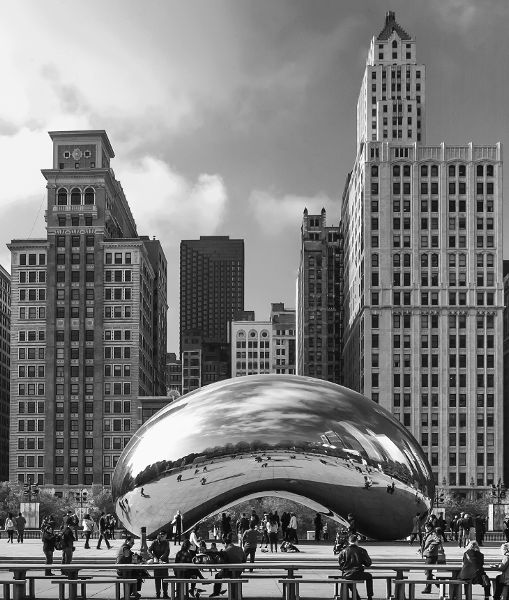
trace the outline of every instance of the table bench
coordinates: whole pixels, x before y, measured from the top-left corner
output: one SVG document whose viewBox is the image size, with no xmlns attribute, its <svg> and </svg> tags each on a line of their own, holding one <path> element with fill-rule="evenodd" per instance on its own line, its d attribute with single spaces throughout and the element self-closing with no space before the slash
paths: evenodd
<svg viewBox="0 0 509 600">
<path fill-rule="evenodd" d="M 415 589 L 416 585 L 422 585 L 431 586 L 436 585 L 440 591 L 440 600 L 448 599 L 453 600 L 462 600 L 463 585 L 466 589 L 465 600 L 472 600 L 472 584 L 464 580 L 440 578 L 441 579 L 398 579 L 394 580 L 395 592 L 395 596 L 397 600 L 405 600 L 405 585 L 408 586 L 408 600 L 415 600 Z"/>
<path fill-rule="evenodd" d="M 373 581 L 378 580 L 385 580 L 386 584 L 386 600 L 393 598 L 392 591 L 392 581 L 395 577 L 392 575 L 378 575 L 372 574 Z M 337 584 L 335 588 L 335 597 L 340 595 L 339 587 L 340 589 L 340 581 L 336 581 Z M 340 580 L 345 579 L 340 576 L 335 575 L 331 575 L 327 578 L 333 580 Z"/>
<path fill-rule="evenodd" d="M 65 579 L 54 579 L 50 582 L 58 585 L 59 592 L 58 594 L 59 600 L 65 600 L 65 587 L 69 585 L 69 600 L 77 600 L 77 586 L 79 585 L 81 589 L 81 599 L 86 600 L 86 585 L 99 584 L 104 585 L 106 584 L 115 585 L 115 600 L 129 600 L 131 592 L 131 586 L 137 584 L 137 579 L 117 578 L 91 578 L 69 579 Z M 123 587 L 123 594 L 120 592 Z"/>
<path fill-rule="evenodd" d="M 171 600 L 183 600 L 189 596 L 188 591 L 189 585 L 195 583 L 197 586 L 207 584 L 227 584 L 227 596 L 228 600 L 242 600 L 242 584 L 246 583 L 248 579 L 234 578 L 207 579 L 187 578 L 181 578 L 173 577 L 162 579 L 163 583 L 168 583 L 170 586 L 170 596 Z"/>
<path fill-rule="evenodd" d="M 300 600 L 300 584 L 330 584 L 334 583 L 336 592 L 339 590 L 339 594 L 335 593 L 335 598 L 342 600 L 349 600 L 349 592 L 351 589 L 352 595 L 352 600 L 358 600 L 357 584 L 364 584 L 365 580 L 350 580 L 338 578 L 334 580 L 330 579 L 286 578 L 284 579 L 279 579 L 278 582 L 283 585 L 283 600 Z"/>
<path fill-rule="evenodd" d="M 11 600 L 11 585 L 13 589 L 13 598 L 23 597 L 26 583 L 26 580 L 2 579 L 0 583 L 2 586 L 3 592 L 3 596 L 4 600 Z"/>
<path fill-rule="evenodd" d="M 46 580 L 50 582 L 56 579 L 67 579 L 67 576 L 63 575 L 62 576 L 54 575 L 27 575 L 26 580 L 28 583 L 28 593 L 26 597 L 29 600 L 36 600 L 35 591 L 35 584 L 36 580 Z"/>
</svg>

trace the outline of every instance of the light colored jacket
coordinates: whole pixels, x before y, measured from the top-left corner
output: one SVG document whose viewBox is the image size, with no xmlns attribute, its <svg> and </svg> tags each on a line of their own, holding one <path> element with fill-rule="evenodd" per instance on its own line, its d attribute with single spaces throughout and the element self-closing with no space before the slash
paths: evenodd
<svg viewBox="0 0 509 600">
<path fill-rule="evenodd" d="M 496 569 L 502 572 L 500 576 L 501 582 L 505 585 L 509 585 L 509 555 L 505 554 L 502 559 L 502 560 L 499 564 L 495 566 Z"/>
<path fill-rule="evenodd" d="M 289 527 L 289 528 L 297 530 L 297 520 L 296 516 L 292 516 L 290 520 Z"/>
<path fill-rule="evenodd" d="M 83 519 L 82 523 L 83 531 L 86 532 L 90 531 L 91 532 L 93 531 L 95 524 L 91 519 Z"/>
</svg>

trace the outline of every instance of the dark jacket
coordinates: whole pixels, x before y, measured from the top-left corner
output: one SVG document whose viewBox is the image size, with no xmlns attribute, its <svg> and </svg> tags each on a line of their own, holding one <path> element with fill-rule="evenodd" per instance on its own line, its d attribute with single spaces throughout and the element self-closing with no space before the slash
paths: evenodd
<svg viewBox="0 0 509 600">
<path fill-rule="evenodd" d="M 242 548 L 233 544 L 229 544 L 221 553 L 226 563 L 232 564 L 239 563 L 246 563 L 246 554 Z M 230 574 L 234 578 L 239 577 L 244 569 L 238 569 L 234 570 L 228 569 L 226 565 L 222 568 L 224 572 Z"/>
<path fill-rule="evenodd" d="M 430 531 L 423 540 L 422 551 L 422 556 L 429 558 L 437 557 L 438 553 L 441 543 L 441 539 L 434 531 Z"/>
<path fill-rule="evenodd" d="M 462 568 L 458 576 L 458 579 L 469 581 L 473 579 L 478 574 L 483 571 L 484 559 L 484 555 L 480 551 L 469 549 L 463 555 L 463 561 Z"/>
<path fill-rule="evenodd" d="M 343 572 L 343 577 L 350 577 L 354 578 L 364 572 L 364 567 L 368 567 L 371 566 L 372 562 L 366 550 L 365 549 L 354 544 L 352 544 L 340 552 L 338 556 L 339 567 Z"/>
<path fill-rule="evenodd" d="M 74 543 L 75 540 L 74 535 L 70 527 L 68 526 L 67 526 L 63 529 L 62 534 L 62 549 L 73 549 Z"/>
<path fill-rule="evenodd" d="M 56 537 L 54 533 L 50 533 L 46 528 L 42 533 L 41 537 L 43 544 L 43 552 L 54 552 L 55 548 L 55 541 Z"/>
<path fill-rule="evenodd" d="M 147 550 L 155 557 L 161 561 L 168 562 L 169 559 L 170 549 L 168 540 L 161 540 L 155 539 Z"/>
</svg>

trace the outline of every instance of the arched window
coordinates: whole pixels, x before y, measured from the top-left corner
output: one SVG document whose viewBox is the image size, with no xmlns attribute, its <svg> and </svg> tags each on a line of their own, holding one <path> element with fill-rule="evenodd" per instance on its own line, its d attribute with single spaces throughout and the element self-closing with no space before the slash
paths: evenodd
<svg viewBox="0 0 509 600">
<path fill-rule="evenodd" d="M 396 40 L 393 40 L 392 44 L 392 48 L 397 48 L 398 46 L 398 44 Z"/>
<path fill-rule="evenodd" d="M 438 177 L 438 165 L 431 165 L 431 177 Z"/>
<path fill-rule="evenodd" d="M 95 196 L 94 189 L 89 187 L 85 189 L 84 200 L 84 204 L 87 205 L 93 205 L 95 202 Z"/>
<path fill-rule="evenodd" d="M 67 191 L 65 188 L 61 188 L 58 190 L 57 197 L 57 205 L 67 205 Z"/>
<path fill-rule="evenodd" d="M 71 192 L 71 205 L 80 205 L 81 203 L 81 193 L 80 189 L 76 188 L 73 188 Z"/>
<path fill-rule="evenodd" d="M 421 176 L 423 177 L 427 177 L 428 175 L 428 165 L 424 164 L 425 165 L 421 165 Z"/>
</svg>

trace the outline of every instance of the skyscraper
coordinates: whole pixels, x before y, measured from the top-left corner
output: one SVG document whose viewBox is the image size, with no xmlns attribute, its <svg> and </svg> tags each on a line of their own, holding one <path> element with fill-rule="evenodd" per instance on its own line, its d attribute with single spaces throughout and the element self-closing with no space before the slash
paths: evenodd
<svg viewBox="0 0 509 600">
<path fill-rule="evenodd" d="M 297 281 L 296 334 L 297 353 L 296 360 L 297 374 L 311 376 L 341 384 L 342 377 L 341 356 L 341 330 L 342 326 L 341 307 L 341 285 L 342 247 L 339 226 L 327 226 L 325 209 L 318 215 L 309 215 L 305 208 L 301 231 L 301 246 L 299 268 Z"/>
<path fill-rule="evenodd" d="M 105 131 L 64 131 L 49 133 L 53 143 L 53 168 L 41 171 L 47 181 L 47 239 L 14 240 L 10 243 L 12 271 L 11 399 L 10 481 L 31 482 L 54 488 L 58 494 L 82 485 L 110 484 L 112 471 L 123 448 L 140 423 L 136 397 L 165 393 L 166 313 L 166 260 L 158 241 L 138 236 L 135 223 L 123 191 L 110 166 L 114 153 Z"/>
<path fill-rule="evenodd" d="M 228 326 L 236 313 L 244 310 L 244 241 L 240 239 L 231 239 L 227 236 L 201 236 L 199 240 L 182 240 L 180 248 L 180 345 L 182 351 L 182 336 L 184 332 L 191 330 L 199 331 L 204 338 L 210 341 L 226 343 L 228 339 Z"/>
<path fill-rule="evenodd" d="M 500 145 L 425 145 L 425 66 L 417 62 L 415 40 L 396 22 L 394 13 L 388 12 L 381 32 L 372 38 L 357 107 L 357 156 L 343 195 L 341 225 L 344 243 L 344 335 L 343 356 L 345 385 L 363 393 L 390 410 L 409 428 L 427 453 L 438 485 L 462 495 L 474 488 L 480 493 L 502 475 L 502 421 L 495 416 L 502 412 L 502 323 L 503 301 L 502 260 L 502 157 Z"/>
<path fill-rule="evenodd" d="M 0 481 L 7 481 L 9 474 L 9 415 L 10 393 L 10 329 L 11 307 L 11 278 L 7 271 L 0 265 Z"/>
<path fill-rule="evenodd" d="M 180 348 L 182 363 L 182 393 L 187 393 L 204 385 L 227 378 L 231 375 L 229 330 L 231 322 L 236 314 L 244 310 L 244 241 L 240 239 L 231 239 L 227 236 L 201 236 L 199 240 L 182 240 L 180 248 Z"/>
</svg>

